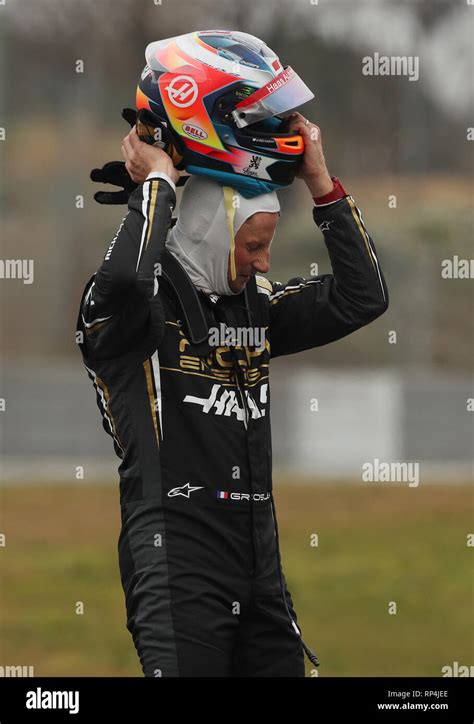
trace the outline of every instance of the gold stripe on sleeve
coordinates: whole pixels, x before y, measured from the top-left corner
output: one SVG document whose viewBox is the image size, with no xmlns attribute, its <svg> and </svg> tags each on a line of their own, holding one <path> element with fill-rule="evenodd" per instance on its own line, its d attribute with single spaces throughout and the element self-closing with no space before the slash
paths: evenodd
<svg viewBox="0 0 474 724">
<path fill-rule="evenodd" d="M 153 379 L 150 359 L 146 359 L 143 363 L 146 379 L 147 388 L 149 399 L 152 419 L 155 431 L 158 447 L 160 443 L 159 440 L 159 436 L 158 425 L 155 407 L 155 400 L 156 400 L 153 383 Z"/>
<path fill-rule="evenodd" d="M 149 207 L 148 220 L 148 230 L 147 237 L 145 245 L 146 250 L 151 235 L 152 225 L 156 203 L 156 200 L 159 187 L 159 180 L 156 179 L 151 181 L 151 194 Z"/>
<path fill-rule="evenodd" d="M 364 240 L 368 255 L 373 267 L 375 268 L 375 264 L 369 245 L 367 235 L 361 224 L 357 211 L 355 203 L 351 197 L 346 197 L 351 209 L 351 212 L 354 219 Z"/>
</svg>

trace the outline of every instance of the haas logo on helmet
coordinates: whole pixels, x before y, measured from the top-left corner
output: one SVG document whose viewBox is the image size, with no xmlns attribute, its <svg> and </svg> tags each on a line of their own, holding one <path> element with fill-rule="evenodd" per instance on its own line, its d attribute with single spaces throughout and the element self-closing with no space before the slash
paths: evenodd
<svg viewBox="0 0 474 724">
<path fill-rule="evenodd" d="M 172 104 L 181 108 L 188 107 L 194 103 L 198 95 L 198 87 L 196 82 L 192 77 L 185 75 L 179 75 L 170 82 L 165 88 L 168 93 L 169 98 Z"/>
</svg>

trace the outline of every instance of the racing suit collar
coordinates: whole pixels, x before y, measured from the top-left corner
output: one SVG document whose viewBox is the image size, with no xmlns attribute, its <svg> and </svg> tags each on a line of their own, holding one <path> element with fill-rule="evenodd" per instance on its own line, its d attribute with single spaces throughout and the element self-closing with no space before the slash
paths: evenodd
<svg viewBox="0 0 474 724">
<path fill-rule="evenodd" d="M 208 340 L 209 332 L 209 324 L 204 311 L 203 305 L 233 306 L 234 304 L 245 306 L 249 326 L 256 323 L 252 320 L 257 309 L 258 297 L 255 278 L 251 278 L 243 291 L 231 297 L 214 294 L 209 295 L 203 292 L 199 292 L 191 280 L 185 268 L 168 249 L 164 249 L 162 260 L 162 281 L 170 288 L 179 305 L 190 340 L 195 344 L 200 344 Z"/>
</svg>

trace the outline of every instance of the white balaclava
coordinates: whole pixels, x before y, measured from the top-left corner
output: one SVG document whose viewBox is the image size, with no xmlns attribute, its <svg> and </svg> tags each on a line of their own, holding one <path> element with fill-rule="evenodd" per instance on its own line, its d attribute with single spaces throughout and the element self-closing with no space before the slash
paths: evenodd
<svg viewBox="0 0 474 724">
<path fill-rule="evenodd" d="M 177 222 L 168 235 L 166 246 L 182 265 L 195 286 L 208 294 L 229 295 L 235 294 L 231 289 L 228 282 L 228 265 L 230 260 L 231 277 L 235 279 L 234 238 L 242 224 L 253 214 L 260 211 L 269 212 L 279 212 L 280 206 L 276 192 L 265 193 L 249 199 L 245 198 L 235 189 L 221 185 L 205 176 L 193 175 L 188 179 L 182 193 Z"/>
</svg>

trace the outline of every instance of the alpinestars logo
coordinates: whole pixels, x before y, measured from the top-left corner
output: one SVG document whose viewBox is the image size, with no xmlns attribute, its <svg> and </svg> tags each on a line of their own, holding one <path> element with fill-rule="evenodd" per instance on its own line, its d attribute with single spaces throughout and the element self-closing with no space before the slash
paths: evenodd
<svg viewBox="0 0 474 724">
<path fill-rule="evenodd" d="M 203 486 L 191 486 L 189 482 L 185 484 L 185 485 L 171 489 L 168 493 L 168 497 L 172 497 L 181 496 L 185 497 L 189 499 L 191 493 L 197 490 L 203 489 Z"/>
<path fill-rule="evenodd" d="M 239 406 L 236 393 L 235 391 L 224 388 L 219 384 L 213 384 L 209 398 L 201 398 L 196 396 L 188 395 L 184 398 L 184 402 L 202 406 L 202 412 L 207 414 L 212 411 L 216 415 L 230 416 L 235 414 L 238 420 L 243 422 L 245 421 L 244 408 Z M 260 389 L 260 403 L 264 406 L 259 408 L 256 403 L 247 390 L 245 390 L 245 394 L 249 410 L 253 419 L 264 417 L 266 413 L 265 406 L 267 402 L 267 394 L 268 384 L 263 384 Z"/>
<path fill-rule="evenodd" d="M 329 228 L 329 227 L 332 222 L 333 224 L 333 220 L 325 220 L 319 224 L 319 229 L 323 232 L 331 230 Z"/>
</svg>

